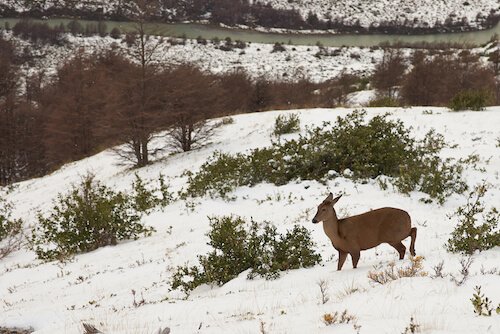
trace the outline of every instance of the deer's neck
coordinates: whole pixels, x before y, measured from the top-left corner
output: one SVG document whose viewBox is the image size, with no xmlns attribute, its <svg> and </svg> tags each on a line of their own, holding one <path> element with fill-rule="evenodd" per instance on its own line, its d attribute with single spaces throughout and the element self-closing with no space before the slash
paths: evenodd
<svg viewBox="0 0 500 334">
<path fill-rule="evenodd" d="M 331 241 L 336 248 L 345 250 L 346 249 L 345 240 L 340 237 L 340 229 L 339 222 L 335 214 L 333 214 L 329 219 L 324 221 L 323 226 L 325 234 L 329 237 Z"/>
</svg>

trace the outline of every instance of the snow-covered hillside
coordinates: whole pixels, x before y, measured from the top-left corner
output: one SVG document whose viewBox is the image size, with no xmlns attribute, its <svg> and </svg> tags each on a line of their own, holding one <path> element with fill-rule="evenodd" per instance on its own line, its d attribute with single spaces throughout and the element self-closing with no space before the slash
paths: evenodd
<svg viewBox="0 0 500 334">
<path fill-rule="evenodd" d="M 499 9 L 499 2 L 494 0 L 477 0 L 473 1 L 455 0 L 372 0 L 343 0 L 339 1 L 323 0 L 270 0 L 271 5 L 276 8 L 294 8 L 299 10 L 305 18 L 309 12 L 316 13 L 321 18 L 328 18 L 342 20 L 353 25 L 357 20 L 364 27 L 383 22 L 395 21 L 402 25 L 407 21 L 409 26 L 418 27 L 433 27 L 437 21 L 443 24 L 448 17 L 455 23 L 465 17 L 471 26 L 478 26 L 478 16 L 487 17 L 492 11 L 496 13 Z"/>
<path fill-rule="evenodd" d="M 466 23 L 472 27 L 480 28 L 485 18 L 492 13 L 498 13 L 500 6 L 497 0 L 476 0 L 472 1 L 454 0 L 344 0 L 333 1 L 328 0 L 268 0 L 259 2 L 269 4 L 278 9 L 297 9 L 305 19 L 311 11 L 320 18 L 341 21 L 348 25 L 354 24 L 358 21 L 364 27 L 368 27 L 372 24 L 376 26 L 383 22 L 395 22 L 400 25 L 404 24 L 410 27 L 432 27 L 439 21 L 442 25 L 447 19 L 453 23 L 462 22 L 463 17 L 467 19 Z M 66 0 L 0 0 L 0 8 L 4 7 L 19 13 L 31 11 L 45 11 L 53 9 L 61 9 L 83 11 L 90 13 L 100 11 L 105 14 L 119 13 L 118 7 L 126 14 L 130 4 L 131 0 L 82 0 L 78 1 Z M 163 14 L 175 14 L 177 6 L 184 5 L 182 0 L 175 2 L 163 2 Z"/>
<path fill-rule="evenodd" d="M 384 50 L 380 49 L 351 47 L 333 48 L 326 48 L 332 56 L 316 56 L 319 50 L 318 46 L 285 46 L 286 52 L 272 52 L 274 45 L 266 44 L 251 43 L 244 49 L 235 48 L 231 51 L 223 51 L 210 42 L 206 45 L 200 44 L 195 40 L 186 40 L 186 44 L 171 45 L 166 38 L 162 42 L 154 54 L 154 60 L 161 64 L 170 64 L 193 63 L 205 70 L 215 73 L 224 73 L 239 69 L 243 69 L 254 78 L 265 77 L 271 80 L 283 80 L 307 78 L 317 82 L 321 82 L 332 78 L 342 73 L 356 74 L 362 76 L 369 75 L 374 69 L 376 64 L 382 59 Z M 109 37 L 76 37 L 66 34 L 68 42 L 63 46 L 52 46 L 48 45 L 36 46 L 29 42 L 17 38 L 13 39 L 20 53 L 26 48 L 30 50 L 32 61 L 23 69 L 27 72 L 34 70 L 42 70 L 49 76 L 55 74 L 57 67 L 81 50 L 89 54 L 118 47 L 120 54 L 130 55 L 134 52 L 127 45 L 120 40 L 116 40 Z M 13 38 L 10 34 L 6 38 Z"/>
<path fill-rule="evenodd" d="M 198 198 L 188 203 L 178 200 L 164 209 L 146 216 L 144 223 L 155 227 L 157 231 L 152 236 L 76 256 L 70 263 L 41 263 L 31 251 L 21 250 L 0 261 L 0 326 L 33 326 L 37 333 L 81 333 L 81 321 L 90 322 L 105 333 L 152 333 L 161 327 L 169 326 L 172 333 L 357 333 L 351 324 L 326 326 L 322 320 L 323 314 L 346 310 L 356 316 L 360 333 L 403 333 L 413 316 L 422 333 L 499 333 L 500 316 L 479 317 L 474 314 L 470 299 L 476 284 L 495 304 L 500 302 L 499 277 L 500 247 L 474 255 L 469 279 L 459 287 L 448 278 L 415 277 L 400 279 L 384 285 L 375 285 L 366 277 L 369 270 L 397 259 L 397 253 L 386 244 L 363 252 L 357 269 L 352 269 L 350 257 L 341 272 L 336 271 L 337 255 L 320 226 L 310 223 L 317 207 L 329 191 L 345 194 L 336 206 L 341 215 L 350 215 L 385 206 L 399 207 L 408 211 L 418 231 L 415 251 L 424 258 L 424 270 L 433 273 L 432 267 L 444 260 L 444 271 L 458 275 L 460 256 L 446 252 L 443 246 L 456 222 L 446 217 L 467 199 L 464 195 L 453 195 L 442 205 L 421 203 L 422 194 L 414 192 L 407 197 L 390 189 L 382 191 L 376 182 L 361 184 L 339 177 L 324 185 L 314 181 L 297 182 L 278 187 L 270 184 L 239 188 L 232 195 L 234 200 Z M 181 292 L 170 290 L 169 282 L 174 268 L 187 262 L 195 264 L 197 255 L 207 252 L 208 216 L 218 216 L 235 214 L 258 221 L 270 220 L 281 232 L 299 223 L 309 229 L 324 260 L 322 265 L 284 273 L 278 280 L 246 279 L 246 272 L 221 287 L 199 287 L 186 300 Z M 90 170 L 98 179 L 119 190 L 129 189 L 136 172 L 145 180 L 157 179 L 160 173 L 165 174 L 174 192 L 186 186 L 186 177 L 180 176 L 185 169 L 195 171 L 216 150 L 233 153 L 270 145 L 273 120 L 280 113 L 298 113 L 302 129 L 349 114 L 349 109 L 312 109 L 308 110 L 246 114 L 233 117 L 234 123 L 222 126 L 211 144 L 200 150 L 168 156 L 144 168 L 132 171 L 118 165 L 117 157 L 110 151 L 67 165 L 50 175 L 17 184 L 8 199 L 16 205 L 15 215 L 24 218 L 29 225 L 35 224 L 36 211 L 48 211 L 53 199 Z M 453 113 L 441 108 L 415 108 L 391 109 L 392 116 L 413 127 L 413 135 L 420 138 L 433 127 L 450 142 L 457 145 L 443 151 L 443 155 L 459 158 L 474 153 L 482 157 L 477 168 L 469 167 L 464 174 L 470 187 L 485 180 L 493 185 L 485 199 L 488 205 L 499 205 L 500 193 L 500 127 L 500 107 L 489 108 L 485 111 Z M 318 284 L 321 279 L 327 281 L 330 300 L 322 305 Z M 388 109 L 368 109 L 368 117 L 384 113 Z M 144 299 L 144 305 L 135 308 L 132 290 L 136 292 L 136 300 Z M 397 266 L 410 262 L 407 258 Z M 496 273 L 485 273 L 496 269 Z"/>
</svg>

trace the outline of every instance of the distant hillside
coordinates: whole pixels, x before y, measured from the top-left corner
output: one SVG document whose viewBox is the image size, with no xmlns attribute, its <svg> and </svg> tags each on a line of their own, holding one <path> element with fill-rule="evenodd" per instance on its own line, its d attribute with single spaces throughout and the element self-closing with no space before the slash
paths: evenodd
<svg viewBox="0 0 500 334">
<path fill-rule="evenodd" d="M 200 21 L 233 26 L 242 25 L 253 27 L 260 27 L 299 30 L 308 29 L 355 33 L 383 32 L 388 33 L 420 33 L 443 32 L 486 29 L 498 23 L 499 5 L 497 1 L 489 0 L 466 1 L 460 0 L 445 0 L 441 1 L 427 0 L 353 0 L 332 1 L 328 0 L 275 0 L 265 1 L 241 0 L 158 0 L 159 5 L 154 16 L 155 20 L 176 21 Z M 91 19 L 104 19 L 123 20 L 130 19 L 134 9 L 134 0 L 29 0 L 0 0 L 0 16 L 15 16 L 48 17 L 67 16 Z"/>
</svg>

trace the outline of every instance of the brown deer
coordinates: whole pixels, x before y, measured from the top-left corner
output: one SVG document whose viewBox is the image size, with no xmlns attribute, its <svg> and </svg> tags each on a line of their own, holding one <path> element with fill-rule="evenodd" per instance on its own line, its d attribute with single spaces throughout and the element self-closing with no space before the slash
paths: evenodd
<svg viewBox="0 0 500 334">
<path fill-rule="evenodd" d="M 319 206 L 316 214 L 312 221 L 315 224 L 322 222 L 324 231 L 331 241 L 333 246 L 339 252 L 338 269 L 340 271 L 349 253 L 352 259 L 353 268 L 356 268 L 360 257 L 360 251 L 369 249 L 377 246 L 382 243 L 387 243 L 393 247 L 398 251 L 400 260 L 404 258 L 406 248 L 401 241 L 411 235 L 410 253 L 415 257 L 415 241 L 417 232 L 417 228 L 411 226 L 411 219 L 409 215 L 406 211 L 400 209 L 387 207 L 374 210 L 361 214 L 345 218 L 338 219 L 333 205 L 342 197 L 338 196 L 334 200 L 332 192 Z"/>
</svg>

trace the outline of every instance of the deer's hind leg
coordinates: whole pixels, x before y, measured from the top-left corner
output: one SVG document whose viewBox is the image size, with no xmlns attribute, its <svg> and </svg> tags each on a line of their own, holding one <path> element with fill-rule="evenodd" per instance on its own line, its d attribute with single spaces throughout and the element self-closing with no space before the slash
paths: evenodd
<svg viewBox="0 0 500 334">
<path fill-rule="evenodd" d="M 354 250 L 350 252 L 352 260 L 353 266 L 354 269 L 358 268 L 357 267 L 358 262 L 360 258 L 360 250 Z"/>
<path fill-rule="evenodd" d="M 395 248 L 398 252 L 399 254 L 399 258 L 400 260 L 404 259 L 405 254 L 406 250 L 406 247 L 401 243 L 403 242 L 400 242 L 396 243 L 391 243 L 390 245 Z"/>
</svg>

